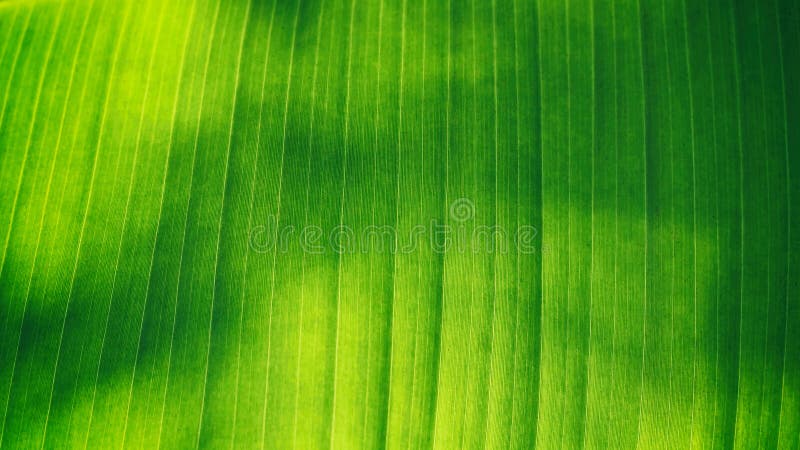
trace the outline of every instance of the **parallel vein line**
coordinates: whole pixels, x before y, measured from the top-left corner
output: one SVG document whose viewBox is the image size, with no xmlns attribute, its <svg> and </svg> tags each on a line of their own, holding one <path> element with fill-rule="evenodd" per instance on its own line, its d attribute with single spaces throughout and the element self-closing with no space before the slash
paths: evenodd
<svg viewBox="0 0 800 450">
<path fill-rule="evenodd" d="M 316 96 L 316 88 L 318 72 L 320 43 L 322 32 L 322 26 L 325 9 L 325 0 L 321 0 L 320 11 L 318 15 L 314 56 L 314 63 L 312 75 L 312 83 L 310 111 L 311 111 L 308 142 L 308 152 L 306 166 L 307 178 L 304 199 L 304 207 L 303 226 L 307 226 L 311 181 L 311 168 L 313 148 Z M 306 253 L 303 249 L 301 259 L 300 296 L 298 322 L 298 353 L 295 371 L 295 388 L 293 430 L 293 448 L 297 447 L 297 429 L 302 353 L 302 341 L 305 299 Z"/>
<path fill-rule="evenodd" d="M 396 149 L 397 153 L 395 207 L 395 227 L 393 253 L 392 286 L 392 294 L 390 311 L 389 337 L 389 364 L 387 381 L 388 389 L 386 412 L 386 433 L 384 447 L 389 449 L 391 420 L 393 387 L 392 382 L 393 369 L 394 363 L 394 308 L 397 296 L 397 275 L 398 261 L 397 254 L 399 250 L 398 246 L 399 238 L 397 230 L 400 222 L 400 190 L 402 149 L 401 145 L 403 110 L 403 97 L 405 62 L 406 10 L 408 0 L 402 0 L 401 29 L 399 88 L 398 100 L 399 104 Z"/>
<path fill-rule="evenodd" d="M 261 133 L 263 113 L 264 97 L 273 26 L 277 1 L 273 1 L 270 16 L 267 35 L 265 60 L 264 64 L 258 103 L 259 107 L 258 120 L 256 125 L 255 156 L 253 170 L 249 186 L 249 192 L 247 230 L 249 234 L 252 230 L 253 218 L 253 207 L 255 199 L 255 188 L 261 152 Z M 240 310 L 238 327 L 239 331 L 239 339 L 237 346 L 233 414 L 234 425 L 231 435 L 231 448 L 235 448 L 236 434 L 236 419 L 238 415 L 239 386 L 241 367 L 241 347 L 244 317 L 244 308 L 248 276 L 250 248 L 245 251 L 242 274 L 242 288 L 240 296 Z M 263 443 L 264 430 L 262 428 L 260 436 Z M 271 316 L 269 320 L 271 325 Z"/>
<path fill-rule="evenodd" d="M 586 354 L 586 371 L 584 399 L 582 448 L 586 449 L 589 415 L 589 401 L 591 365 L 592 325 L 592 315 L 594 299 L 593 279 L 595 275 L 595 245 L 594 241 L 595 233 L 595 181 L 596 135 L 596 113 L 595 78 L 596 62 L 594 1 L 590 1 L 589 9 L 590 23 L 589 23 L 591 39 L 590 45 L 591 51 L 591 123 L 591 157 L 590 194 L 591 198 L 590 215 L 590 263 L 588 284 L 589 288 L 588 310 L 587 314 L 588 320 L 588 330 Z"/>
<path fill-rule="evenodd" d="M 443 218 L 445 225 L 449 224 L 448 215 L 448 205 L 449 166 L 450 144 L 451 84 L 451 55 L 452 25 L 451 21 L 452 7 L 452 0 L 447 0 L 447 44 L 446 87 L 445 124 L 445 155 L 444 178 L 443 184 L 444 188 L 444 203 Z M 436 441 L 438 426 L 441 383 L 442 352 L 440 348 L 436 364 L 437 369 L 436 378 L 436 384 L 434 388 L 433 419 L 431 445 L 433 449 L 437 448 Z M 439 337 L 440 347 L 444 331 L 444 322 L 446 294 L 446 250 L 442 254 L 441 305 L 439 321 Z"/>
<path fill-rule="evenodd" d="M 378 180 L 378 170 L 379 128 L 380 86 L 381 88 L 380 75 L 382 26 L 383 12 L 383 0 L 379 1 L 377 41 L 377 53 L 375 94 L 376 108 L 375 106 L 374 124 L 375 142 L 374 140 L 373 172 L 372 174 L 373 180 Z M 373 333 L 372 327 L 373 305 L 374 300 L 370 298 L 368 310 L 367 349 L 366 378 L 370 381 L 371 365 L 372 341 L 371 337 Z M 361 445 L 366 447 L 368 444 L 367 438 L 368 430 L 368 417 L 369 407 L 367 405 L 364 410 L 362 421 L 362 427 L 363 431 Z M 370 288 L 374 287 L 373 270 L 373 255 L 370 255 L 369 284 Z M 370 404 L 370 391 L 369 382 L 365 383 L 364 405 Z M 377 227 L 375 216 L 375 205 L 371 209 L 371 224 Z M 372 189 L 372 198 L 376 205 L 378 201 L 376 193 L 377 189 Z"/>
<path fill-rule="evenodd" d="M 687 86 L 689 99 L 691 146 L 692 168 L 692 221 L 693 271 L 692 275 L 693 291 L 693 339 L 692 392 L 689 445 L 693 445 L 694 435 L 695 411 L 698 356 L 697 358 L 698 348 L 697 315 L 698 311 L 697 304 L 697 189 L 695 120 L 692 71 L 688 30 L 689 26 L 687 12 L 686 0 L 682 1 L 683 12 L 682 16 L 684 32 L 684 37 L 685 60 L 687 67 L 688 82 Z"/>
<path fill-rule="evenodd" d="M 204 108 L 209 65 L 211 56 L 214 38 L 217 30 L 221 0 L 218 0 L 213 16 L 211 30 L 208 36 L 203 75 L 201 82 L 199 105 L 196 117 L 196 129 L 192 147 L 191 168 L 188 182 L 189 192 L 187 196 L 181 241 L 180 254 L 175 292 L 175 304 L 173 308 L 173 312 L 165 379 L 164 394 L 162 402 L 157 443 L 156 448 L 161 449 L 161 439 L 163 435 L 163 426 L 166 409 L 167 399 L 169 395 L 170 379 L 172 365 L 178 307 L 180 302 L 181 275 L 183 268 L 183 258 L 186 251 L 186 238 L 189 221 L 189 208 L 191 204 L 197 156 L 197 151 L 201 126 L 201 121 Z M 195 13 L 197 0 L 193 2 L 189 29 L 193 27 L 196 16 Z"/>
<path fill-rule="evenodd" d="M 789 154 L 788 121 L 788 114 L 786 96 L 785 62 L 783 52 L 783 38 L 780 25 L 780 15 L 777 0 L 774 1 L 777 26 L 779 59 L 780 63 L 782 109 L 783 121 L 783 134 L 785 154 L 786 176 L 786 213 L 787 221 L 786 226 L 787 238 L 786 289 L 785 296 L 783 350 L 782 348 L 783 372 L 781 379 L 781 399 L 778 414 L 778 444 L 780 444 L 780 432 L 783 425 L 784 399 L 786 395 L 786 378 L 791 374 L 787 368 L 788 364 L 787 338 L 789 334 L 791 295 L 790 290 L 791 255 L 792 251 L 791 246 L 792 231 L 791 222 L 792 218 L 791 197 L 791 168 Z"/>
<path fill-rule="evenodd" d="M 22 48 L 24 38 L 28 31 L 30 25 L 31 11 L 28 11 L 22 31 L 20 34 L 19 43 L 15 52 L 15 55 L 9 67 L 8 73 L 9 73 L 4 90 L 2 105 L 0 108 L 0 130 L 4 130 L 4 121 L 11 84 L 16 74 L 17 65 Z M 16 209 L 19 190 L 19 184 L 22 178 L 22 173 L 24 169 L 24 162 L 20 169 L 20 174 L 18 177 L 17 189 L 16 189 L 11 212 L 9 216 L 9 225 L 3 243 L 3 253 L 0 259 L 0 274 L 2 274 L 9 244 L 10 235 L 12 230 L 13 220 Z M 2 441 L 3 430 L 0 428 L 0 441 Z M 6 56 L 1 53 L 0 56 Z"/>
<path fill-rule="evenodd" d="M 36 124 L 45 77 L 50 69 L 51 58 L 57 32 L 53 33 L 47 47 L 43 70 L 41 70 L 34 100 L 34 106 L 24 148 L 24 153 L 16 188 L 7 236 L 5 241 L 8 246 L 16 208 L 31 145 L 31 139 Z M 6 423 L 9 416 L 8 408 L 17 367 L 16 365 L 19 354 L 19 350 L 22 338 L 23 326 L 28 310 L 28 304 L 30 288 L 38 257 L 39 244 L 43 225 L 44 212 L 43 210 L 36 242 L 31 270 L 27 281 L 22 314 L 12 366 L 5 408 L 5 416 L 0 431 L 0 445 L 2 445 Z M 54 29 L 59 30 L 64 8 L 63 3 L 60 7 Z M 0 273 L 2 273 L 2 261 L 0 261 Z M 5 258 L 6 245 L 3 258 Z M 21 36 L 20 41 L 24 40 Z"/>
<path fill-rule="evenodd" d="M 347 159 L 349 143 L 350 95 L 351 74 L 352 62 L 352 37 L 354 13 L 356 0 L 352 0 L 350 8 L 350 21 L 348 29 L 347 72 L 345 107 L 344 115 L 345 119 L 344 130 L 344 143 L 342 184 L 340 206 L 339 226 L 343 228 L 344 224 L 345 197 L 347 181 Z M 339 247 L 337 266 L 337 280 L 336 325 L 334 355 L 333 391 L 332 411 L 330 431 L 330 449 L 334 448 L 334 440 L 336 424 L 336 404 L 338 388 L 337 387 L 338 375 L 339 349 L 341 318 L 342 258 L 343 250 Z"/>
<path fill-rule="evenodd" d="M 739 39 L 737 32 L 735 2 L 730 2 L 729 17 L 731 24 L 731 45 L 733 52 L 733 63 L 735 79 L 736 112 L 737 124 L 737 138 L 739 158 L 739 204 L 740 230 L 739 243 L 740 247 L 739 276 L 739 303 L 737 365 L 737 385 L 736 402 L 734 410 L 733 448 L 739 448 L 736 444 L 738 435 L 737 430 L 740 420 L 741 386 L 741 376 L 743 335 L 742 331 L 744 299 L 744 248 L 745 230 L 744 207 L 744 157 L 742 108 L 741 77 L 739 65 L 740 61 L 738 45 Z"/>
<path fill-rule="evenodd" d="M 69 79 L 59 122 L 59 129 L 54 146 L 54 154 L 47 186 L 45 194 L 45 200 L 43 204 L 43 208 L 47 207 L 55 164 L 59 153 L 61 149 L 61 141 L 63 134 L 64 126 L 74 81 L 77 64 L 83 44 L 89 19 L 90 13 L 94 6 L 94 0 L 92 0 L 87 8 L 84 20 L 69 73 Z M 51 384 L 50 383 L 48 406 L 45 419 L 42 442 L 42 449 L 46 441 L 48 427 L 53 400 L 55 381 L 58 371 L 58 364 L 60 360 L 67 315 L 69 310 L 71 294 L 73 289 L 71 280 L 67 302 L 61 323 L 61 327 L 55 359 Z M 71 165 L 72 156 L 74 152 L 70 152 L 68 159 L 67 168 Z M 89 53 L 92 54 L 95 47 L 96 39 L 94 39 Z M 57 207 L 60 210 L 63 197 L 63 190 Z M 44 214 L 42 220 L 41 228 L 39 232 L 40 238 L 44 224 Z M 82 106 L 85 87 L 82 90 L 80 105 Z"/>
<path fill-rule="evenodd" d="M 155 60 L 154 56 L 156 51 L 158 41 L 157 37 L 153 42 L 147 72 L 142 102 L 139 113 L 131 171 L 127 192 L 121 231 L 114 266 L 108 309 L 105 322 L 92 389 L 92 393 L 86 444 L 87 448 L 91 437 L 98 381 L 106 348 L 106 341 L 109 323 L 114 300 L 114 294 L 117 286 L 119 263 L 122 256 L 122 252 L 128 220 L 133 189 L 137 176 L 137 166 L 141 143 L 141 133 L 147 104 L 149 99 L 152 70 Z M 85 229 L 86 219 L 91 206 L 91 189 L 93 189 L 98 156 L 100 152 L 99 144 L 95 152 L 95 159 L 89 197 L 87 203 L 85 217 L 81 232 L 82 237 Z M 159 18 L 159 28 L 163 18 L 164 12 L 162 8 Z M 136 55 L 138 56 L 141 46 L 137 45 Z M 122 38 L 118 38 L 118 46 L 121 46 Z M 130 11 L 131 7 L 127 7 L 126 14 Z M 109 92 L 111 92 L 111 82 L 109 82 Z"/>
<path fill-rule="evenodd" d="M 226 189 L 229 170 L 229 165 L 235 118 L 236 107 L 238 98 L 237 94 L 239 89 L 242 57 L 245 39 L 248 29 L 250 12 L 252 7 L 252 1 L 248 1 L 242 27 L 236 63 L 233 98 L 230 115 L 228 119 L 229 124 L 226 148 L 226 154 L 222 180 L 223 192 L 219 210 L 219 217 L 217 225 L 217 231 L 213 272 L 213 279 L 211 291 L 210 312 L 209 316 L 203 387 L 203 392 L 199 414 L 200 418 L 195 442 L 199 449 L 200 441 L 204 420 L 205 402 L 208 392 L 208 374 L 211 356 L 211 349 L 215 298 L 216 300 L 216 283 L 219 276 L 218 269 L 220 244 L 225 206 Z"/>
<path fill-rule="evenodd" d="M 167 138 L 168 146 L 166 150 L 164 172 L 162 179 L 162 186 L 159 201 L 159 207 L 158 218 L 155 229 L 156 231 L 153 241 L 153 249 L 151 253 L 146 285 L 149 286 L 152 275 L 156 249 L 158 245 L 159 231 L 161 227 L 161 223 L 166 185 L 167 177 L 170 167 L 169 163 L 171 153 L 174 147 L 173 140 L 175 128 L 178 105 L 181 94 L 181 81 L 184 74 L 188 43 L 191 27 L 187 26 L 183 41 L 184 43 L 177 78 L 176 87 L 176 91 L 173 103 L 173 109 L 170 121 L 169 133 Z M 149 298 L 150 289 L 148 288 L 145 296 L 140 323 L 135 361 L 133 366 L 126 411 L 125 427 L 127 428 L 128 418 L 132 401 L 132 392 L 136 377 L 136 370 L 140 352 L 145 312 L 147 307 L 147 303 Z M 123 446 L 125 441 L 126 430 L 123 430 Z M 192 14 L 189 19 L 190 24 L 193 16 L 194 9 L 192 7 Z M 161 29 L 159 25 L 159 33 Z"/>
<path fill-rule="evenodd" d="M 285 95 L 283 115 L 282 136 L 280 167 L 277 199 L 276 222 L 276 233 L 275 248 L 273 254 L 271 272 L 271 284 L 269 302 L 269 346 L 267 358 L 266 381 L 263 416 L 264 414 L 262 429 L 266 429 L 267 414 L 266 414 L 269 396 L 269 388 L 271 361 L 271 332 L 275 287 L 277 283 L 276 276 L 276 270 L 278 246 L 277 234 L 280 228 L 281 205 L 282 195 L 285 156 L 288 113 L 294 57 L 296 36 L 301 0 L 297 0 L 297 6 L 295 12 L 290 47 L 290 57 L 287 76 L 287 84 Z M 262 449 L 265 445 L 262 439 Z"/>
</svg>

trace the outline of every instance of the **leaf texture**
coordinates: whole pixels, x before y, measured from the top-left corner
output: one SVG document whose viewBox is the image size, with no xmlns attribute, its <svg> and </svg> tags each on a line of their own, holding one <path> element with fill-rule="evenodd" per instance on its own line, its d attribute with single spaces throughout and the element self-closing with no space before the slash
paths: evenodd
<svg viewBox="0 0 800 450">
<path fill-rule="evenodd" d="M 795 0 L 153 0 L 12 0 L 0 2 L 0 446 L 4 448 L 799 448 L 800 435 L 800 5 Z"/>
</svg>

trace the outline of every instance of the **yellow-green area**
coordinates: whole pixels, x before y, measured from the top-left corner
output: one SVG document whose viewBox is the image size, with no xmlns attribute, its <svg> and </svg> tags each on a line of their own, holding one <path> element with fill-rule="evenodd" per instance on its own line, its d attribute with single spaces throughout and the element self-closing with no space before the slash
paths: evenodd
<svg viewBox="0 0 800 450">
<path fill-rule="evenodd" d="M 800 445 L 800 6 L 799 0 L 8 0 L 0 3 L 0 446 L 4 448 L 275 448 L 797 449 Z"/>
</svg>

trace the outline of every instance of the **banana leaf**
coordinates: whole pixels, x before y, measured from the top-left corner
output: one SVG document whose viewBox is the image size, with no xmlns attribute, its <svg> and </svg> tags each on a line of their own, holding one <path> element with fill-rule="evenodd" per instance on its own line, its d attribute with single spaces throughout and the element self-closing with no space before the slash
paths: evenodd
<svg viewBox="0 0 800 450">
<path fill-rule="evenodd" d="M 0 446 L 4 448 L 531 448 L 798 449 L 800 437 L 800 1 L 781 0 L 0 0 Z"/>
</svg>

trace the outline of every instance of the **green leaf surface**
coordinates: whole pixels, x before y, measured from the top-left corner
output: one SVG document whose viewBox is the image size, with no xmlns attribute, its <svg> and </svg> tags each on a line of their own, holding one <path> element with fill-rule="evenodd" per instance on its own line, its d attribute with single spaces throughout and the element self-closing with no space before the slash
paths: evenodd
<svg viewBox="0 0 800 450">
<path fill-rule="evenodd" d="M 4 448 L 531 448 L 798 449 L 800 441 L 800 2 L 793 0 L 10 0 L 0 2 L 0 445 Z"/>
</svg>

